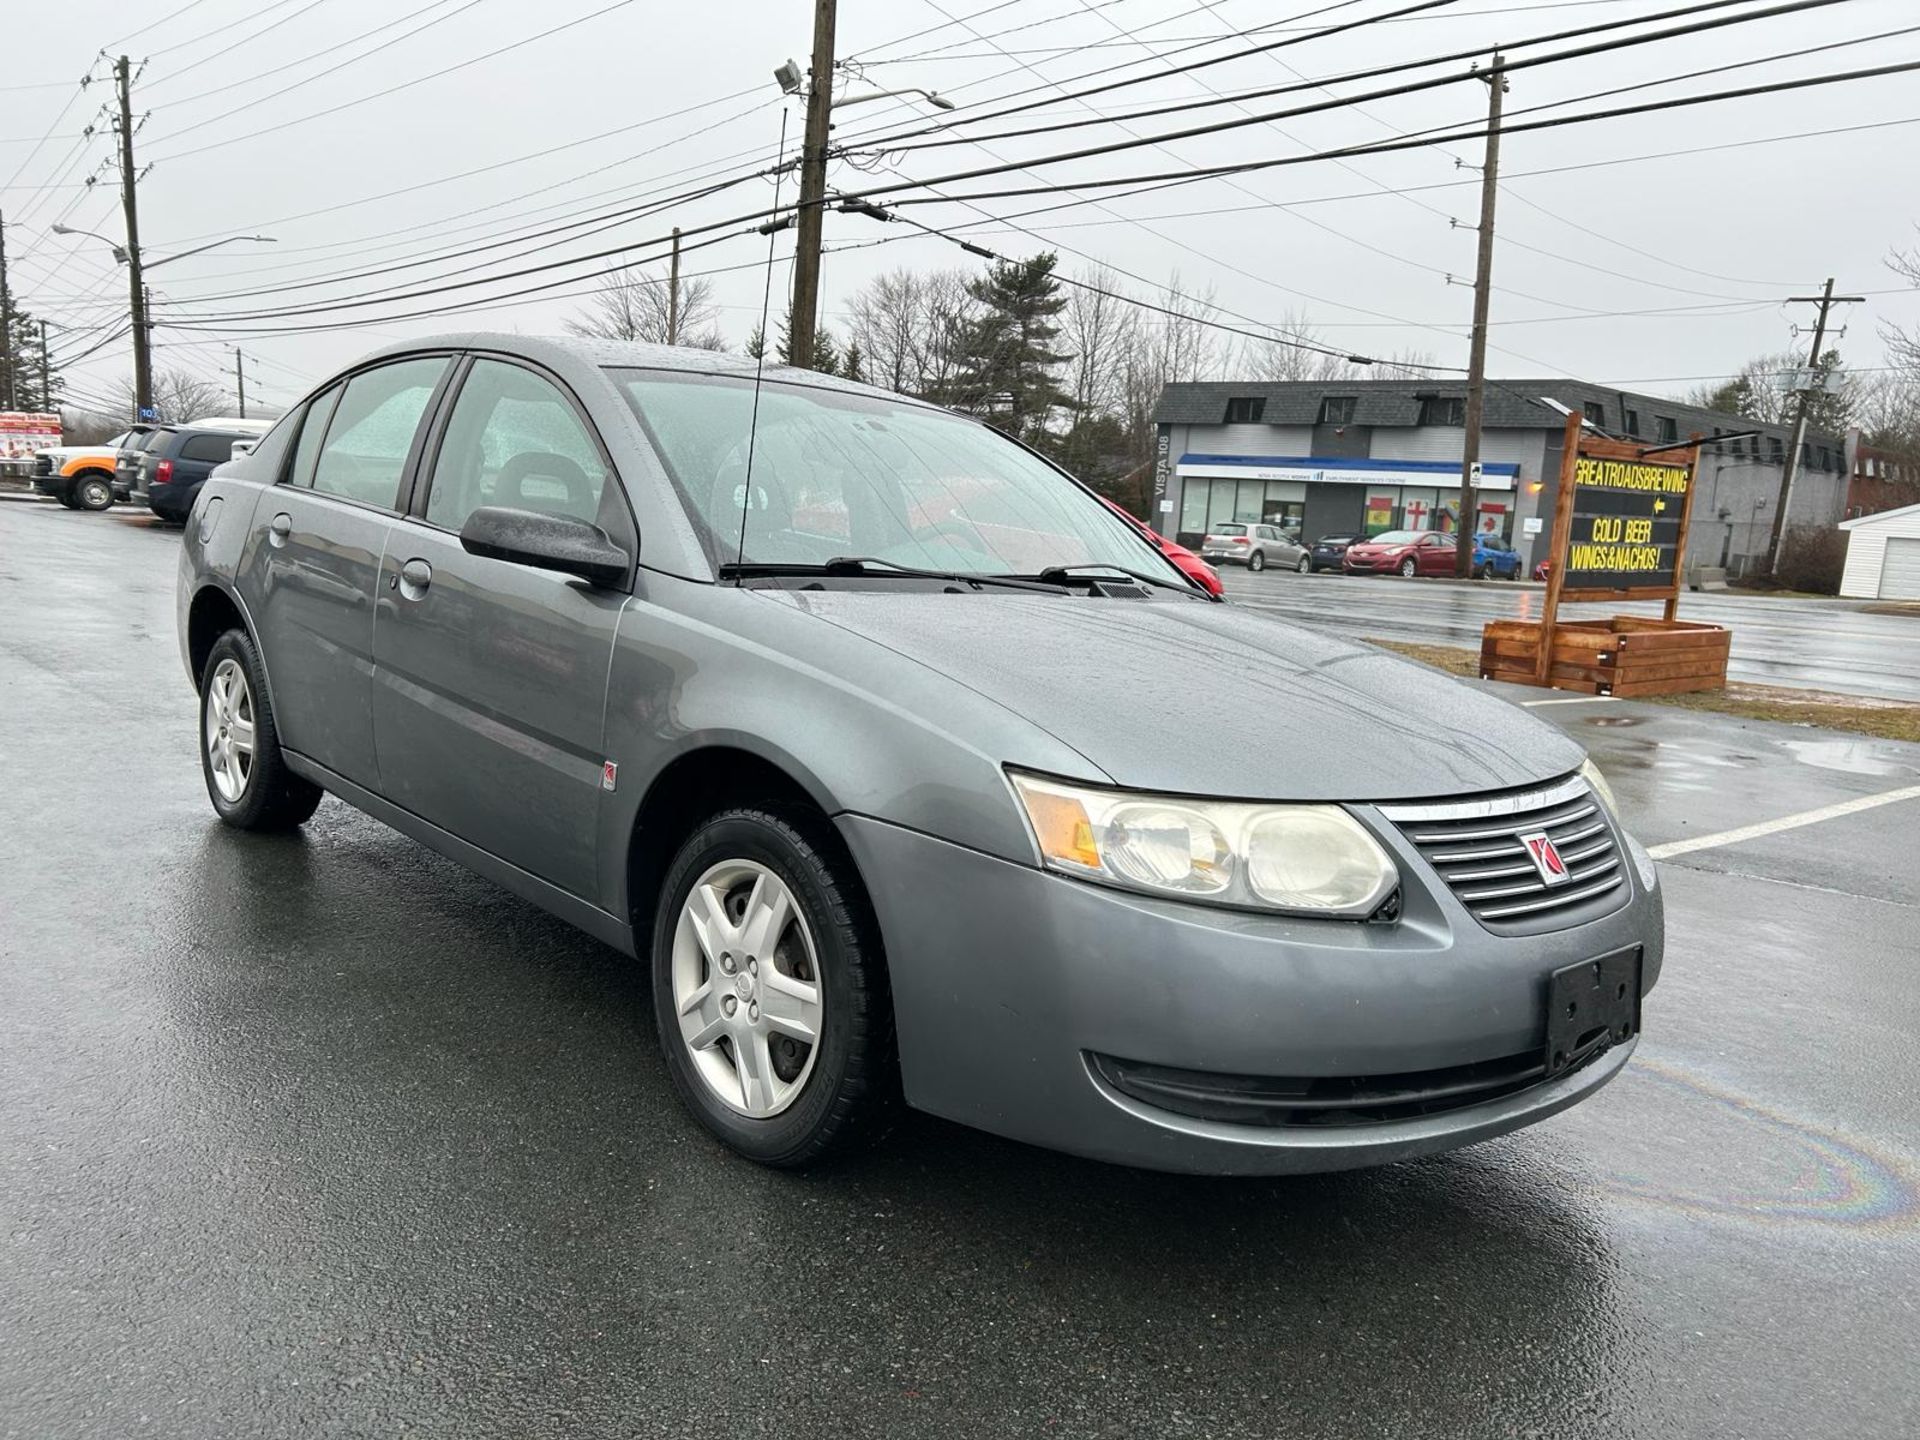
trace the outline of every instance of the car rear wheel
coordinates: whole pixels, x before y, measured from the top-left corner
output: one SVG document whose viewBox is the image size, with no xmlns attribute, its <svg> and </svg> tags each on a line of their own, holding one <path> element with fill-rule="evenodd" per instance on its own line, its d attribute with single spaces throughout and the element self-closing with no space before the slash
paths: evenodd
<svg viewBox="0 0 1920 1440">
<path fill-rule="evenodd" d="M 1296 565 L 1296 572 L 1302 574 L 1311 574 L 1314 568 L 1310 556 L 1302 555 Z"/>
<path fill-rule="evenodd" d="M 201 759 L 209 797 L 219 817 L 228 824 L 251 832 L 294 829 L 313 814 L 323 794 L 319 787 L 289 771 L 282 755 L 257 653 L 247 632 L 233 628 L 220 637 L 212 647 L 201 676 Z"/>
<path fill-rule="evenodd" d="M 93 512 L 105 511 L 113 504 L 113 496 L 110 482 L 103 476 L 96 474 L 87 474 L 77 478 L 72 488 L 75 508 Z"/>
<path fill-rule="evenodd" d="M 1256 549 L 1250 553 L 1247 564 L 1250 571 L 1260 571 L 1265 568 L 1266 562 L 1264 552 Z"/>
<path fill-rule="evenodd" d="M 797 812 L 748 807 L 723 811 L 699 826 L 680 848 L 663 882 L 652 939 L 652 975 L 657 1029 L 670 1077 L 682 1101 L 711 1133 L 744 1156 L 780 1169 L 802 1167 L 878 1135 L 893 1112 L 897 1086 L 890 996 L 875 924 L 850 860 L 826 821 Z"/>
<path fill-rule="evenodd" d="M 1402 561 L 1398 568 L 1401 576 L 1405 578 L 1413 578 L 1417 572 L 1417 563 L 1410 557 Z"/>
</svg>

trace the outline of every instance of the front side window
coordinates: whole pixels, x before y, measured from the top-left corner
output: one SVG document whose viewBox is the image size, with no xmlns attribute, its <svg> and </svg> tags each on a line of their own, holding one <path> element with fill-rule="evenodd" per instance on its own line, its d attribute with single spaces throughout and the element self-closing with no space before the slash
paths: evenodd
<svg viewBox="0 0 1920 1440">
<path fill-rule="evenodd" d="M 476 361 L 461 387 L 434 465 L 424 516 L 430 523 L 458 532 L 473 511 L 483 506 L 498 506 L 561 515 L 601 524 L 601 506 L 618 498 L 609 495 L 608 473 L 596 442 L 566 397 L 551 382 L 520 366 L 484 358 Z"/>
<path fill-rule="evenodd" d="M 981 574 L 1030 574 L 1053 565 L 1111 564 L 1177 580 L 1177 574 L 1140 532 L 1052 467 L 994 430 L 943 411 L 879 397 L 783 383 L 762 386 L 756 425 L 753 381 L 628 369 L 611 373 L 646 429 L 714 562 L 818 564 L 837 557 L 860 556 L 914 568 Z"/>
<path fill-rule="evenodd" d="M 395 509 L 402 474 L 424 411 L 449 361 L 441 356 L 390 363 L 351 377 L 339 398 L 310 476 L 312 489 L 381 508 Z"/>
</svg>

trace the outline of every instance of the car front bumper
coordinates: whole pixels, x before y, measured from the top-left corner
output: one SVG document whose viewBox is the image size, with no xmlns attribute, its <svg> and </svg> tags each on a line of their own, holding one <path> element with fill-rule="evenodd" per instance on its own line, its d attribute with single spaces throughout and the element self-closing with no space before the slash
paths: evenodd
<svg viewBox="0 0 1920 1440">
<path fill-rule="evenodd" d="M 1643 996 L 1657 981 L 1663 954 L 1663 904 L 1651 860 L 1629 841 L 1630 898 L 1616 911 L 1584 925 L 1528 937 L 1498 937 L 1479 926 L 1389 825 L 1370 823 L 1403 872 L 1403 918 L 1386 926 L 1268 916 L 1163 901 L 1069 879 L 860 816 L 838 821 L 874 902 L 889 961 L 905 1096 L 915 1107 L 1012 1138 L 1103 1160 L 1174 1172 L 1264 1174 L 1334 1170 L 1402 1160 L 1495 1137 L 1548 1117 L 1596 1091 L 1624 1067 L 1638 1036 L 1556 1079 L 1442 1112 L 1348 1124 L 1238 1124 L 1180 1114 L 1123 1093 L 1099 1074 L 1098 1055 L 1219 1076 L 1388 1077 L 1488 1062 L 1544 1047 L 1547 978 L 1554 969 L 1639 946 Z"/>
</svg>

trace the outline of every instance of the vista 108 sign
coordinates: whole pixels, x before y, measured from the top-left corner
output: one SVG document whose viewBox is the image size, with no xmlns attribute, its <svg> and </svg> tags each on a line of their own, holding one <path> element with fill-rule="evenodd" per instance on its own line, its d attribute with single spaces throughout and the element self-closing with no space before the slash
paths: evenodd
<svg viewBox="0 0 1920 1440">
<path fill-rule="evenodd" d="M 1564 590 L 1662 589 L 1675 586 L 1682 527 L 1692 478 L 1690 467 L 1582 454 L 1574 462 L 1572 520 L 1565 560 Z"/>
</svg>

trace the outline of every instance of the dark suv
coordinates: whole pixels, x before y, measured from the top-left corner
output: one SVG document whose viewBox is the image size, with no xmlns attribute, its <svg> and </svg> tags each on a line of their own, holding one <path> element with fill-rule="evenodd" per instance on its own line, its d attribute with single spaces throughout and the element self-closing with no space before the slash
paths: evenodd
<svg viewBox="0 0 1920 1440">
<path fill-rule="evenodd" d="M 111 491 L 113 500 L 118 503 L 128 503 L 131 499 L 142 452 L 157 432 L 155 427 L 148 425 L 138 425 L 128 433 L 116 453 Z"/>
<path fill-rule="evenodd" d="M 200 488 L 215 467 L 232 459 L 234 443 L 258 441 L 258 432 L 194 426 L 155 429 L 138 455 L 131 490 L 133 500 L 144 501 L 157 517 L 183 523 Z"/>
</svg>

